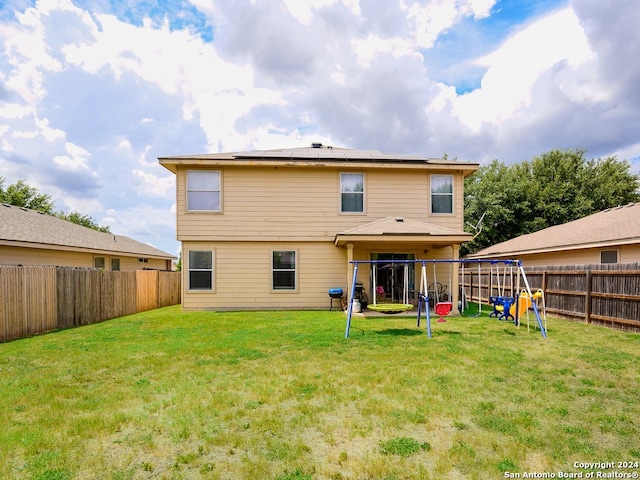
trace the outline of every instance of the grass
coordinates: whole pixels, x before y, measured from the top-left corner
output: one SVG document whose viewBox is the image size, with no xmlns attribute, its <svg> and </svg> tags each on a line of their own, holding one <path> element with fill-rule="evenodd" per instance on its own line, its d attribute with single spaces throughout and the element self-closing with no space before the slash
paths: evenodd
<svg viewBox="0 0 640 480">
<path fill-rule="evenodd" d="M 344 339 L 345 318 L 341 312 L 183 312 L 176 306 L 0 345 L 0 426 L 0 478 L 50 480 L 85 479 L 381 479 L 506 478 L 509 473 L 575 471 L 574 462 L 626 461 L 640 458 L 640 335 L 549 318 L 549 338 L 487 318 L 449 318 L 446 324 L 433 324 L 433 339 L 428 339 L 411 318 L 354 319 L 350 339 Z"/>
</svg>

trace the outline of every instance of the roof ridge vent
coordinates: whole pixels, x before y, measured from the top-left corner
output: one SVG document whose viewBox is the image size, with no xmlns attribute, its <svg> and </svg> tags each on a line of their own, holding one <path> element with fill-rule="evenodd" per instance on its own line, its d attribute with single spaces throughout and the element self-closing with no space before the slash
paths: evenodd
<svg viewBox="0 0 640 480">
<path fill-rule="evenodd" d="M 322 148 L 323 146 L 323 144 L 321 143 L 312 143 L 312 148 Z"/>
<path fill-rule="evenodd" d="M 395 220 L 397 222 L 404 222 L 404 218 L 402 217 L 396 217 Z"/>
</svg>

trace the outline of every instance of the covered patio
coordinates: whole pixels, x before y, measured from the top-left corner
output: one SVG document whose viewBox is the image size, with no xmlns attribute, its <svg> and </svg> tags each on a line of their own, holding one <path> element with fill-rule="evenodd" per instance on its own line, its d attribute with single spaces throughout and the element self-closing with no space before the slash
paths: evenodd
<svg viewBox="0 0 640 480">
<path fill-rule="evenodd" d="M 364 262 L 358 270 L 356 283 L 367 297 L 367 304 L 374 304 L 380 302 L 381 297 L 388 303 L 402 303 L 404 290 L 408 290 L 408 299 L 410 303 L 417 304 L 417 292 L 420 286 L 422 272 L 418 260 L 458 260 L 459 245 L 463 242 L 471 240 L 472 235 L 466 232 L 436 225 L 409 218 L 392 216 L 361 225 L 337 234 L 334 241 L 336 246 L 346 249 L 346 269 L 347 285 L 353 285 L 354 261 Z M 427 287 L 431 285 L 436 295 L 445 295 L 457 310 L 459 285 L 459 264 L 455 262 L 432 263 L 426 275 Z M 408 272 L 400 271 L 404 268 L 407 264 Z M 345 292 L 349 298 L 352 292 Z M 367 312 L 368 316 L 377 312 Z M 415 308 L 412 315 L 417 315 Z"/>
</svg>

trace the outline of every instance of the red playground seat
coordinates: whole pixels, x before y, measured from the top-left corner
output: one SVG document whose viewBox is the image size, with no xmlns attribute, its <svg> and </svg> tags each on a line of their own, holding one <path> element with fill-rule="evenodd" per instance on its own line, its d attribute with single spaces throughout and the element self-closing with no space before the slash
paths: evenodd
<svg viewBox="0 0 640 480">
<path fill-rule="evenodd" d="M 453 306 L 452 302 L 440 302 L 435 305 L 435 310 L 434 310 L 436 315 L 439 315 L 439 320 L 438 318 L 437 322 L 447 322 L 444 318 L 444 316 L 448 315 L 451 311 L 453 307 Z"/>
</svg>

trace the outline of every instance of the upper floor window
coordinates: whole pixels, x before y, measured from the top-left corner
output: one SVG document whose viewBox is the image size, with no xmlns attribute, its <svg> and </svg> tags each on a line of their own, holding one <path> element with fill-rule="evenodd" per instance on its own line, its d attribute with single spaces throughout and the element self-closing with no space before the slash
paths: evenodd
<svg viewBox="0 0 640 480">
<path fill-rule="evenodd" d="M 453 214 L 453 175 L 431 175 L 431 213 L 436 214 Z"/>
<path fill-rule="evenodd" d="M 341 202 L 341 212 L 346 213 L 364 213 L 364 173 L 340 173 L 340 180 Z"/>
<path fill-rule="evenodd" d="M 221 172 L 217 170 L 189 170 L 187 173 L 187 211 L 198 211 L 221 212 Z"/>
<path fill-rule="evenodd" d="M 296 290 L 296 251 L 273 251 L 272 258 L 272 290 Z"/>
<path fill-rule="evenodd" d="M 213 252 L 209 250 L 200 251 L 194 250 L 190 250 L 188 253 L 188 261 L 189 259 L 188 270 L 189 290 L 205 290 L 209 291 L 213 289 Z"/>
</svg>

